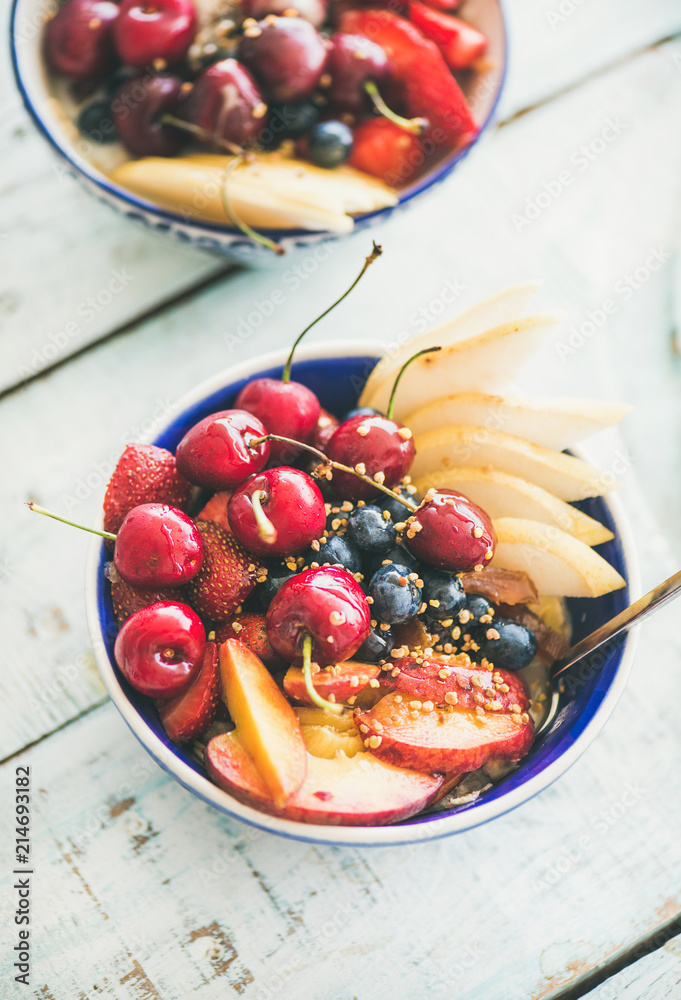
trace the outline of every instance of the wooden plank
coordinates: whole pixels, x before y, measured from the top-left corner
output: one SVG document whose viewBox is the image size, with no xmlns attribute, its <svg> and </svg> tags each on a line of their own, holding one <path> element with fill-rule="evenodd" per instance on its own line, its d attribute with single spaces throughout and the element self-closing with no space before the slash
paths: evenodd
<svg viewBox="0 0 681 1000">
<path fill-rule="evenodd" d="M 584 1000 L 673 1000 L 681 994 L 681 936 L 671 939 L 662 947 L 632 964 L 584 995 Z"/>
<path fill-rule="evenodd" d="M 119 217 L 93 199 L 59 169 L 47 145 L 35 131 L 10 78 L 8 60 L 0 68 L 0 85 L 6 95 L 1 127 L 5 184 L 0 194 L 3 246 L 6 250 L 0 299 L 0 391 L 34 374 L 47 371 L 52 365 L 224 269 L 222 262 L 149 233 Z M 500 115 L 504 118 L 556 92 L 628 53 L 680 29 L 678 7 L 672 0 L 610 0 L 586 7 L 555 0 L 518 0 L 507 6 L 512 42 L 511 70 Z M 554 27 L 551 16 L 555 9 L 574 6 L 574 15 Z M 481 163 L 482 151 L 477 151 L 472 163 Z M 35 296 L 36 283 L 40 284 L 41 296 Z"/>
</svg>

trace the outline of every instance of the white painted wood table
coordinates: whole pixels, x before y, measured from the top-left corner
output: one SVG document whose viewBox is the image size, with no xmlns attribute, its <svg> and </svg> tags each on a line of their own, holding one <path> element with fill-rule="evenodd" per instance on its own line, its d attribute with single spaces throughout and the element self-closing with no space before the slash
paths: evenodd
<svg viewBox="0 0 681 1000">
<path fill-rule="evenodd" d="M 83 559 L 87 540 L 25 512 L 26 497 L 92 520 L 122 444 L 150 431 L 185 390 L 214 371 L 264 350 L 285 345 L 348 282 L 367 246 L 367 234 L 335 244 L 328 261 L 295 283 L 296 258 L 268 271 L 229 271 L 224 262 L 172 245 L 114 216 L 59 173 L 21 105 L 3 58 L 2 242 L 0 359 L 3 514 L 0 538 L 2 823 L 3 889 L 3 998 L 33 994 L 43 1000 L 166 1000 L 292 997 L 320 1000 L 446 997 L 505 1000 L 583 996 L 635 1000 L 681 996 L 681 926 L 681 724 L 679 608 L 670 608 L 644 629 L 630 683 L 606 729 L 567 775 L 539 797 L 490 825 L 441 842 L 391 849 L 331 849 L 282 840 L 224 818 L 194 799 L 151 763 L 105 696 L 89 651 L 83 608 Z M 618 475 L 635 527 L 646 590 L 678 567 L 681 546 L 681 362 L 673 349 L 681 184 L 681 8 L 676 0 L 516 0 L 507 4 L 511 41 L 510 73 L 497 127 L 443 187 L 377 232 L 386 254 L 353 298 L 312 334 L 318 339 L 414 331 L 420 311 L 436 319 L 447 282 L 461 289 L 452 311 L 513 280 L 542 277 L 544 304 L 566 308 L 566 324 L 529 374 L 553 391 L 625 398 L 638 406 L 617 437 L 600 442 L 600 459 Z M 13 981 L 16 894 L 11 877 L 14 825 L 10 805 L 16 767 L 29 765 L 32 775 L 31 987 Z M 81 306 L 123 271 L 125 288 L 86 321 Z M 267 319 L 257 309 L 279 287 L 285 299 Z M 614 299 L 615 313 L 602 323 L 604 300 Z M 78 316 L 77 335 L 58 336 Z"/>
</svg>

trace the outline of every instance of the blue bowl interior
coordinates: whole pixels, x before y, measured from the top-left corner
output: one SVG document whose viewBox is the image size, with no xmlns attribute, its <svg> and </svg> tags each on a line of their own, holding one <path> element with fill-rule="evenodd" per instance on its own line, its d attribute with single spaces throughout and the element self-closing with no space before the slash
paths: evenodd
<svg viewBox="0 0 681 1000">
<path fill-rule="evenodd" d="M 623 645 L 617 644 L 593 655 L 567 679 L 558 713 L 551 726 L 536 743 L 518 768 L 474 802 L 458 807 L 456 812 L 474 810 L 482 800 L 486 802 L 503 797 L 509 790 L 519 788 L 554 762 L 575 742 L 598 711 L 615 677 L 622 655 Z M 377 359 L 373 356 L 349 357 L 300 361 L 293 366 L 293 377 L 315 391 L 326 409 L 340 416 L 355 405 L 362 388 Z M 104 574 L 104 566 L 110 557 L 103 545 L 99 567 L 97 596 L 100 622 L 108 653 L 122 688 L 130 702 L 152 731 L 172 753 L 199 774 L 206 772 L 187 751 L 173 744 L 166 736 L 152 702 L 129 686 L 115 666 L 113 647 L 118 628 L 113 614 L 109 584 Z M 622 610 L 630 603 L 628 586 L 597 599 L 569 599 L 568 604 L 573 624 L 573 641 L 577 641 Z M 156 440 L 155 444 L 173 451 L 186 432 L 197 422 L 209 414 L 232 406 L 237 395 L 249 378 L 232 383 L 184 411 Z M 617 534 L 613 540 L 598 547 L 597 551 L 626 578 L 624 554 Z M 600 497 L 577 504 L 585 513 L 616 531 L 613 519 L 607 506 Z M 432 817 L 422 816 L 398 825 L 407 826 L 429 822 Z M 281 366 L 261 371 L 260 376 L 280 377 Z"/>
</svg>

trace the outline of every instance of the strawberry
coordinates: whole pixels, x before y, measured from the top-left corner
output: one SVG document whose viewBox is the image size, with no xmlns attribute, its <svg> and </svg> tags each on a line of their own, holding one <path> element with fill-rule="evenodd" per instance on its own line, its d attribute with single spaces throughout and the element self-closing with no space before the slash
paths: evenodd
<svg viewBox="0 0 681 1000">
<path fill-rule="evenodd" d="M 153 445 L 128 444 L 121 456 L 107 487 L 104 502 L 104 530 L 116 533 L 129 510 L 141 504 L 154 502 L 165 503 L 183 510 L 187 508 L 193 487 L 177 472 L 173 453 Z"/>
<path fill-rule="evenodd" d="M 384 49 L 392 64 L 395 76 L 403 88 L 404 111 L 407 117 L 425 117 L 431 125 L 424 135 L 440 146 L 458 146 L 470 141 L 478 130 L 464 95 L 445 62 L 437 46 L 410 22 L 386 10 L 346 10 L 340 18 L 340 31 L 365 36 L 378 44 Z"/>
<path fill-rule="evenodd" d="M 255 586 L 257 569 L 256 562 L 231 534 L 214 521 L 196 521 L 204 542 L 204 559 L 200 571 L 186 586 L 186 592 L 189 602 L 202 617 L 218 622 L 223 622 L 230 617 Z"/>
<path fill-rule="evenodd" d="M 200 520 L 212 521 L 220 525 L 231 534 L 232 533 L 227 514 L 227 506 L 233 491 L 222 491 L 213 495 L 207 502 L 195 519 Z"/>
<path fill-rule="evenodd" d="M 187 691 L 170 700 L 156 703 L 158 712 L 165 731 L 171 740 L 179 743 L 186 742 L 196 737 L 206 729 L 214 719 L 219 699 L 219 677 L 217 647 L 214 642 L 207 642 L 202 664 L 198 675 Z"/>
<path fill-rule="evenodd" d="M 449 14 L 433 10 L 417 0 L 411 0 L 409 7 L 409 15 L 412 22 L 431 40 L 438 46 L 448 66 L 453 70 L 461 70 L 469 68 L 486 50 L 488 42 L 486 36 L 469 24 Z"/>
<path fill-rule="evenodd" d="M 119 625 L 123 624 L 132 614 L 141 609 L 159 601 L 183 601 L 181 588 L 162 588 L 151 590 L 142 589 L 124 581 L 119 575 L 113 564 L 109 563 L 107 567 L 106 574 L 111 583 L 111 596 L 114 614 Z"/>
<path fill-rule="evenodd" d="M 267 635 L 265 623 L 265 614 L 256 612 L 242 612 L 216 627 L 215 632 L 215 640 L 219 644 L 230 638 L 237 638 L 259 657 L 268 668 L 275 669 L 283 666 L 284 662 L 273 649 Z"/>
<path fill-rule="evenodd" d="M 384 180 L 388 185 L 399 186 L 412 179 L 418 168 L 426 162 L 419 138 L 384 118 L 375 117 L 367 119 L 358 125 L 354 131 L 353 149 L 349 162 L 351 166 Z"/>
</svg>

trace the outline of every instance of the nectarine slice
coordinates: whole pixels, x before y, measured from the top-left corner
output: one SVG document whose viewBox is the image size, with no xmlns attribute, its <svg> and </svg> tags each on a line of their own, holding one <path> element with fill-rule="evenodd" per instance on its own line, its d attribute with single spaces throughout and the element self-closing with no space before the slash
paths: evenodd
<svg viewBox="0 0 681 1000">
<path fill-rule="evenodd" d="M 479 705 L 490 711 L 510 711 L 512 705 L 518 705 L 523 712 L 527 709 L 529 702 L 523 679 L 517 674 L 502 670 L 488 670 L 475 665 L 467 666 L 457 662 L 456 657 L 445 657 L 417 660 L 407 657 L 396 660 L 391 671 L 383 674 L 381 680 L 382 686 L 392 688 L 406 696 L 435 704 L 445 704 L 449 701 L 461 708 L 476 709 Z"/>
<path fill-rule="evenodd" d="M 323 699 L 338 703 L 345 701 L 350 697 L 357 694 L 369 685 L 370 681 L 378 678 L 381 669 L 378 665 L 351 660 L 347 660 L 339 664 L 332 665 L 312 675 L 312 681 L 316 691 Z M 284 690 L 292 699 L 305 704 L 313 704 L 306 689 L 302 668 L 290 666 L 284 678 Z"/>
</svg>

